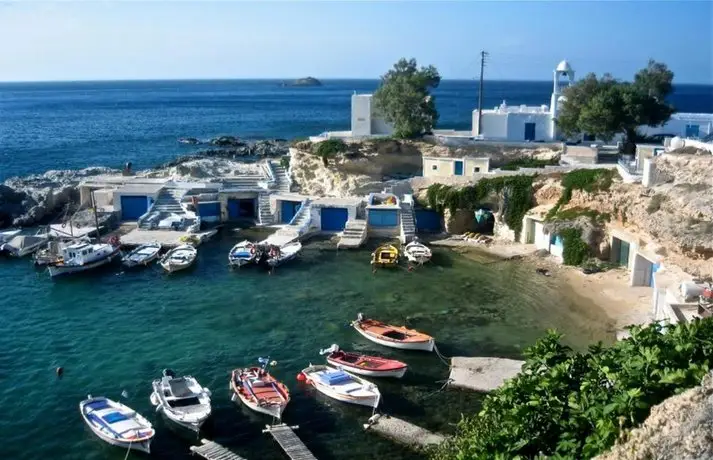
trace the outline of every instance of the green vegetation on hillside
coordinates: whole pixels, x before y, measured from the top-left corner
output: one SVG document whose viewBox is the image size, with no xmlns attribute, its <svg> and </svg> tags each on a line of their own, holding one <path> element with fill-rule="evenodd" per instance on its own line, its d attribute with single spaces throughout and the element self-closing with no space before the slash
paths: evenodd
<svg viewBox="0 0 713 460">
<path fill-rule="evenodd" d="M 560 343 L 560 336 L 552 331 L 524 352 L 526 361 L 521 374 L 487 396 L 479 413 L 466 416 L 459 422 L 456 435 L 433 452 L 433 460 L 460 459 L 497 459 L 550 457 L 555 458 L 590 458 L 607 450 L 619 439 L 625 440 L 627 431 L 644 421 L 653 406 L 667 398 L 699 384 L 702 378 L 709 370 L 713 347 L 713 318 L 665 327 L 659 324 L 631 328 L 631 338 L 607 347 L 597 344 L 584 353 L 576 353 Z"/>
<path fill-rule="evenodd" d="M 328 160 L 338 154 L 348 150 L 346 143 L 340 139 L 329 139 L 312 145 L 312 152 L 316 155 L 322 158 L 323 163 L 325 167 L 329 165 Z"/>
<path fill-rule="evenodd" d="M 532 158 L 533 157 L 523 157 L 510 161 L 499 168 L 502 170 L 518 170 L 521 168 L 543 168 L 546 166 L 559 165 L 559 158 L 557 157 L 545 160 Z"/>
<path fill-rule="evenodd" d="M 480 179 L 476 184 L 460 188 L 439 184 L 434 184 L 429 187 L 426 194 L 428 206 L 440 212 L 446 209 L 453 211 L 460 209 L 476 210 L 480 208 L 489 195 L 503 192 L 504 196 L 503 203 L 504 210 L 503 215 L 504 220 L 508 227 L 515 231 L 518 238 L 522 228 L 522 221 L 528 210 L 532 208 L 533 198 L 533 192 L 532 188 L 533 176 L 527 175 L 510 176 Z"/>
<path fill-rule="evenodd" d="M 583 133 L 594 135 L 598 138 L 609 141 L 617 134 L 626 135 L 626 153 L 634 153 L 635 143 L 638 137 L 637 128 L 644 125 L 653 126 L 663 125 L 674 112 L 673 107 L 666 102 L 666 98 L 672 91 L 673 72 L 664 64 L 650 60 L 647 66 L 636 74 L 633 82 L 622 82 L 607 74 L 599 79 L 592 73 L 564 90 L 563 94 L 566 98 L 557 117 L 557 125 L 563 134 L 571 136 Z"/>
<path fill-rule="evenodd" d="M 548 213 L 546 217 L 547 221 L 553 219 L 559 211 L 560 207 L 569 203 L 573 190 L 579 190 L 589 192 L 604 191 L 609 189 L 616 173 L 613 169 L 578 169 L 565 174 L 562 179 L 561 183 L 564 188 L 563 193 L 555 205 Z"/>
<path fill-rule="evenodd" d="M 381 77 L 381 83 L 374 95 L 374 101 L 377 108 L 386 121 L 392 124 L 394 128 L 394 136 L 401 138 L 411 138 L 431 131 L 436 124 L 438 117 L 434 98 L 429 91 L 439 85 L 441 77 L 435 67 L 431 66 L 418 68 L 416 59 L 407 60 L 402 57 L 386 74 Z"/>
</svg>

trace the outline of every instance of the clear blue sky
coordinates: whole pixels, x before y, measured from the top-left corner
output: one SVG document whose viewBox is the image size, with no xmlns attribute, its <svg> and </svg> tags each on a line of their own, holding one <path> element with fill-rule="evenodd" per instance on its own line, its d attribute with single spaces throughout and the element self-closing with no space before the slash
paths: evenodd
<svg viewBox="0 0 713 460">
<path fill-rule="evenodd" d="M 705 1 L 489 2 L 362 2 L 169 2 L 64 2 L 44 3 L 28 0 L 15 3 L 0 3 L 0 81 L 192 78 L 287 78 L 311 75 L 320 78 L 377 78 L 400 57 L 414 57 L 422 64 L 434 64 L 445 78 L 471 78 L 478 74 L 478 52 L 485 48 L 491 55 L 485 76 L 489 79 L 528 80 L 549 80 L 553 67 L 562 59 L 568 59 L 580 77 L 591 71 L 598 73 L 609 72 L 620 78 L 629 78 L 651 58 L 666 62 L 675 73 L 677 82 L 713 83 L 713 2 Z"/>
</svg>

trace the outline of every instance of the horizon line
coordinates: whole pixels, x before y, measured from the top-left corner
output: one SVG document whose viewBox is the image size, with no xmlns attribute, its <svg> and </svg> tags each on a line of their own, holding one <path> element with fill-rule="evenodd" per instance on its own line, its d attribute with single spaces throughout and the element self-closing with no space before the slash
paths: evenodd
<svg viewBox="0 0 713 460">
<path fill-rule="evenodd" d="M 133 82 L 189 82 L 246 81 L 265 81 L 286 82 L 308 77 L 289 78 L 271 77 L 251 77 L 229 78 L 182 78 L 135 78 L 113 79 L 92 79 L 40 80 L 0 80 L 0 84 L 40 84 L 63 83 L 110 83 Z M 346 77 L 335 77 L 323 78 L 311 77 L 321 81 L 378 81 L 382 78 Z M 530 83 L 551 83 L 551 80 L 524 79 L 509 79 L 484 79 L 484 82 L 507 82 Z M 713 86 L 713 83 L 707 82 L 673 82 L 674 86 L 678 85 L 701 86 Z M 470 82 L 477 83 L 478 79 L 474 77 L 468 78 L 442 78 L 441 81 Z M 305 87 L 320 87 L 318 86 L 302 86 Z"/>
</svg>

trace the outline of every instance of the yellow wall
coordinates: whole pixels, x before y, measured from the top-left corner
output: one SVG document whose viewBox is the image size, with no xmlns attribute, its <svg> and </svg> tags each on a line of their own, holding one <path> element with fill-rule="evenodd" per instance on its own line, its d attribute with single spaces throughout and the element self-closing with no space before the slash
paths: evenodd
<svg viewBox="0 0 713 460">
<path fill-rule="evenodd" d="M 489 172 L 489 158 L 443 158 L 423 157 L 423 177 L 454 177 L 454 161 L 464 161 L 464 167 L 463 176 L 471 176 Z M 475 168 L 481 168 L 476 173 Z"/>
</svg>

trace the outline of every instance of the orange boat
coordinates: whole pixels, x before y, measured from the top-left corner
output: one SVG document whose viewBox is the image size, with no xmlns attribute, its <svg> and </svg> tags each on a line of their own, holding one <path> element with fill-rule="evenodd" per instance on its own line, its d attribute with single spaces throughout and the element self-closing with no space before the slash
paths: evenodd
<svg viewBox="0 0 713 460">
<path fill-rule="evenodd" d="M 234 394 L 232 399 L 239 398 L 246 406 L 255 411 L 280 419 L 283 412 L 290 400 L 290 396 L 288 388 L 282 383 L 276 380 L 266 369 L 269 364 L 269 357 L 262 367 L 254 367 L 241 369 L 237 369 L 232 372 L 230 386 Z"/>
<path fill-rule="evenodd" d="M 352 322 L 352 326 L 362 335 L 373 342 L 389 347 L 408 350 L 414 350 L 433 351 L 434 345 L 434 338 L 428 335 L 402 326 L 395 326 L 386 324 L 376 320 L 364 318 L 359 312 L 357 320 Z"/>
</svg>

